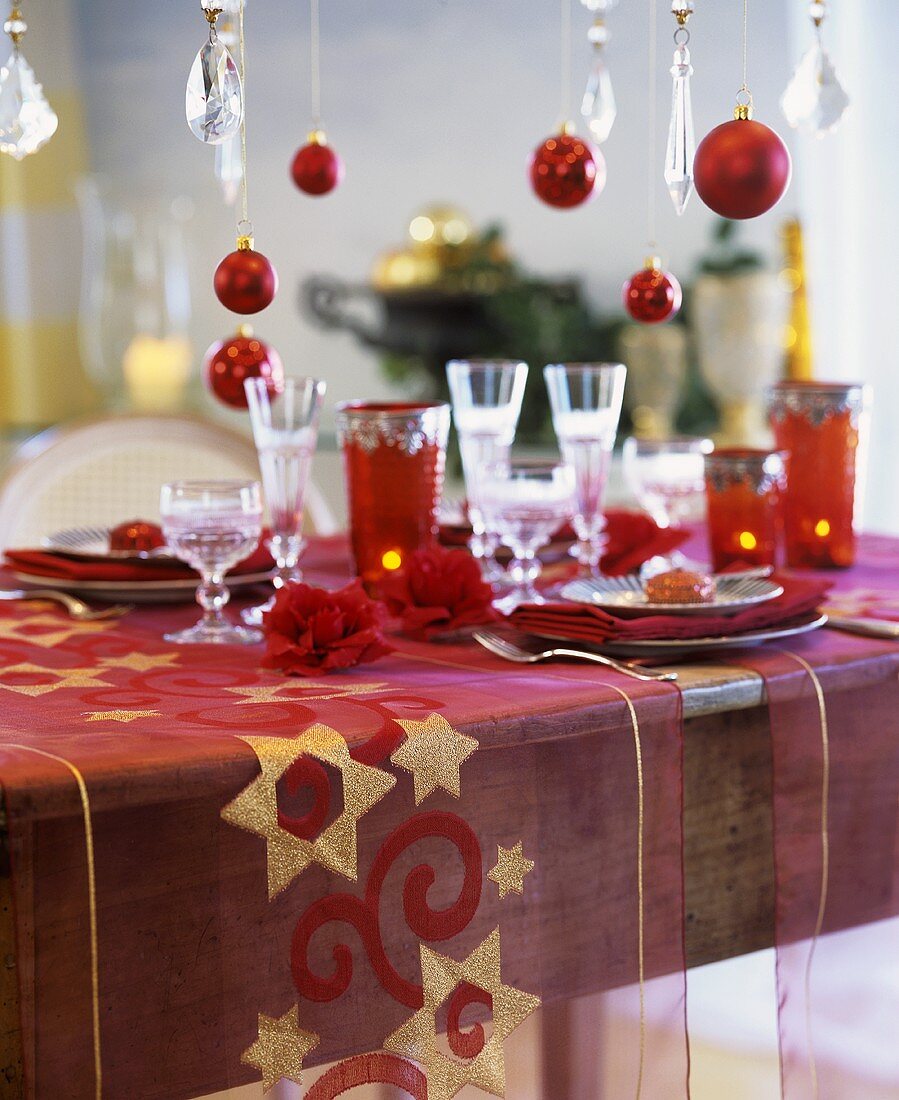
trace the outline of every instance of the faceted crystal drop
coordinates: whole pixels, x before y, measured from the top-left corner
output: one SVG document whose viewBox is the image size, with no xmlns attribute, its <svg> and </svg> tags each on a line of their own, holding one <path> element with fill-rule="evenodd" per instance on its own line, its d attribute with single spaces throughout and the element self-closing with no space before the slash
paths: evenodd
<svg viewBox="0 0 899 1100">
<path fill-rule="evenodd" d="M 790 126 L 822 136 L 836 127 L 849 105 L 849 97 L 839 81 L 832 61 L 821 45 L 820 40 L 816 40 L 800 61 L 781 99 L 782 110 Z"/>
<path fill-rule="evenodd" d="M 617 109 L 610 74 L 601 50 L 597 54 L 594 64 L 589 76 L 581 107 L 581 112 L 596 143 L 601 143 L 608 139 L 617 114 Z"/>
<path fill-rule="evenodd" d="M 675 50 L 674 62 L 670 71 L 673 78 L 673 96 L 664 177 L 677 214 L 682 216 L 693 190 L 693 165 L 695 150 L 695 143 L 690 86 L 690 78 L 693 72 L 689 52 L 684 45 Z"/>
<path fill-rule="evenodd" d="M 186 90 L 186 117 L 191 130 L 200 141 L 209 144 L 218 144 L 238 134 L 242 121 L 243 101 L 240 75 L 232 57 L 213 29 L 208 40 L 200 50 L 192 66 Z"/>
<path fill-rule="evenodd" d="M 237 199 L 243 175 L 240 142 L 237 137 L 233 137 L 219 144 L 215 147 L 215 176 L 220 185 L 225 203 L 229 206 L 233 206 Z"/>
<path fill-rule="evenodd" d="M 0 151 L 7 153 L 19 160 L 39 150 L 56 132 L 59 120 L 47 101 L 32 69 L 18 50 L 14 50 L 7 63 L 0 71 Z"/>
</svg>

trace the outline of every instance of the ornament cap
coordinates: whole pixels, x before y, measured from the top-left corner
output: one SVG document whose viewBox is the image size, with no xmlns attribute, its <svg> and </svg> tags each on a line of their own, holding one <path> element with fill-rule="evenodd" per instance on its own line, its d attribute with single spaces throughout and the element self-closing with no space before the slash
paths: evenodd
<svg viewBox="0 0 899 1100">
<path fill-rule="evenodd" d="M 734 119 L 738 121 L 747 121 L 752 119 L 753 115 L 752 104 L 738 104 L 734 107 Z"/>
<path fill-rule="evenodd" d="M 646 270 L 661 271 L 662 267 L 662 262 L 660 257 L 656 254 L 647 256 L 644 262 L 644 267 Z"/>
<path fill-rule="evenodd" d="M 308 133 L 307 138 L 307 143 L 315 145 L 327 145 L 327 139 L 326 132 L 320 128 L 315 128 Z"/>
<path fill-rule="evenodd" d="M 218 7 L 201 5 L 206 19 L 210 26 L 214 28 L 220 15 L 222 14 L 224 9 Z"/>
<path fill-rule="evenodd" d="M 238 326 L 237 332 L 237 336 L 244 339 L 249 339 L 253 337 L 254 333 L 252 325 L 245 323 L 243 323 Z"/>
<path fill-rule="evenodd" d="M 569 119 L 564 121 L 563 121 L 559 128 L 559 133 L 569 136 L 575 135 L 576 131 L 574 122 Z"/>
<path fill-rule="evenodd" d="M 254 249 L 254 237 L 250 235 L 241 235 L 237 237 L 237 250 L 242 252 L 251 251 Z"/>
</svg>

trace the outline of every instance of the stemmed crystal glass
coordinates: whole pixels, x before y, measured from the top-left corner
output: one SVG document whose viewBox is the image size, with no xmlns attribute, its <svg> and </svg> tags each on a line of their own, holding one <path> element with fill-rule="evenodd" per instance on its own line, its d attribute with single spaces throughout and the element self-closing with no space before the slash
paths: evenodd
<svg viewBox="0 0 899 1100">
<path fill-rule="evenodd" d="M 590 573 L 597 574 L 605 543 L 603 505 L 620 414 L 627 371 L 623 364 L 582 363 L 546 365 L 544 375 L 549 394 L 554 426 L 563 458 L 575 473 L 575 506 L 573 525 L 579 542 L 578 559 Z"/>
<path fill-rule="evenodd" d="M 508 573 L 515 586 L 514 590 L 495 605 L 502 610 L 509 611 L 523 602 L 540 603 L 545 602 L 535 587 L 543 567 L 536 553 L 550 541 L 553 534 L 571 517 L 575 500 L 575 473 L 567 464 L 524 461 L 484 464 L 479 470 L 479 499 L 487 529 L 496 534 L 500 542 L 511 550 L 513 557 Z"/>
<path fill-rule="evenodd" d="M 249 555 L 258 545 L 262 529 L 262 496 L 259 483 L 254 481 L 178 481 L 163 485 L 160 500 L 162 527 L 166 542 L 175 555 L 199 572 L 202 579 L 195 596 L 203 611 L 202 619 L 191 628 L 165 635 L 167 641 L 177 644 L 252 644 L 262 640 L 262 633 L 230 622 L 223 613 L 230 596 L 224 581 L 226 572 Z"/>
<path fill-rule="evenodd" d="M 469 516 L 472 529 L 469 546 L 473 556 L 480 560 L 487 574 L 499 570 L 492 558 L 498 546 L 497 538 L 486 526 L 480 501 L 479 470 L 485 465 L 507 462 L 516 431 L 529 367 L 524 362 L 479 360 L 451 360 L 446 367 L 455 426 L 459 439 Z"/>
<path fill-rule="evenodd" d="M 704 457 L 714 450 L 712 440 L 698 437 L 682 437 L 660 440 L 630 438 L 624 442 L 622 455 L 624 477 L 630 489 L 640 504 L 652 517 L 659 527 L 666 528 L 693 517 L 704 501 L 705 485 Z"/>
<path fill-rule="evenodd" d="M 266 543 L 276 563 L 275 588 L 283 587 L 288 581 L 300 579 L 298 561 L 305 544 L 301 534 L 306 490 L 317 440 L 318 423 L 326 387 L 323 381 L 302 377 L 286 379 L 281 393 L 271 393 L 264 379 L 249 379 L 244 382 L 255 443 L 257 448 L 271 531 Z M 272 608 L 273 597 L 264 604 L 246 609 L 241 617 L 250 625 L 259 625 L 265 612 Z"/>
</svg>

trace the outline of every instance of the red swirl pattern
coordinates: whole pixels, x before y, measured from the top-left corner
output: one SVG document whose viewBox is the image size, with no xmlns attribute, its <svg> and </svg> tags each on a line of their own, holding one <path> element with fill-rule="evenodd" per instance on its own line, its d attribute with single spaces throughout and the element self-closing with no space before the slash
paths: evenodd
<svg viewBox="0 0 899 1100">
<path fill-rule="evenodd" d="M 306 1093 L 305 1100 L 331 1100 L 357 1087 L 368 1084 L 388 1084 L 404 1090 L 412 1096 L 413 1100 L 427 1100 L 428 1092 L 426 1076 L 415 1064 L 392 1054 L 377 1052 L 351 1058 L 333 1067 L 318 1080 Z"/>
<path fill-rule="evenodd" d="M 454 814 L 436 811 L 416 815 L 397 828 L 382 845 L 373 862 L 362 899 L 348 894 L 327 895 L 310 905 L 298 920 L 292 939 L 291 966 L 295 986 L 300 995 L 313 1001 L 324 1002 L 335 999 L 348 989 L 353 975 L 352 949 L 345 943 L 336 943 L 332 950 L 334 968 L 328 976 L 313 973 L 308 958 L 310 941 L 317 931 L 334 920 L 348 924 L 356 929 L 374 971 L 383 988 L 398 1002 L 413 1009 L 421 1008 L 423 1001 L 421 986 L 404 978 L 391 963 L 384 945 L 380 924 L 381 895 L 387 873 L 403 851 L 424 838 L 441 837 L 455 845 L 463 861 L 464 875 L 458 895 L 445 909 L 433 909 L 428 901 L 428 892 L 438 876 L 435 867 L 421 863 L 409 872 L 403 885 L 403 905 L 406 921 L 413 934 L 423 940 L 442 941 L 459 934 L 472 920 L 480 902 L 482 887 L 482 856 L 477 836 L 466 822 Z"/>
<path fill-rule="evenodd" d="M 478 1056 L 484 1048 L 485 1034 L 482 1023 L 475 1023 L 468 1032 L 461 1031 L 461 1013 L 471 1004 L 482 1004 L 492 1013 L 493 999 L 491 994 L 468 982 L 461 982 L 452 993 L 447 1004 L 447 1039 L 451 1050 L 459 1058 L 469 1060 Z"/>
</svg>

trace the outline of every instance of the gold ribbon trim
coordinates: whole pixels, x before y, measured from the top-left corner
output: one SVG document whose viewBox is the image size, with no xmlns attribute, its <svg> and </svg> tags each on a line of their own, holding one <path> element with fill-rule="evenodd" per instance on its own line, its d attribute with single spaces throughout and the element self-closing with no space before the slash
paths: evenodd
<svg viewBox="0 0 899 1100">
<path fill-rule="evenodd" d="M 75 779 L 80 797 L 84 822 L 85 840 L 88 880 L 89 924 L 91 964 L 92 1013 L 92 1030 L 96 1100 L 100 1100 L 102 1093 L 102 1072 L 100 1026 L 98 945 L 95 863 L 92 824 L 89 795 L 83 774 L 74 764 L 62 757 L 30 745 L 9 742 L 0 744 L 2 748 L 18 749 L 36 754 L 61 764 L 67 768 Z"/>
</svg>

